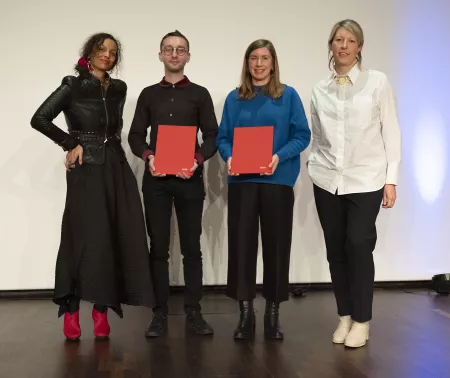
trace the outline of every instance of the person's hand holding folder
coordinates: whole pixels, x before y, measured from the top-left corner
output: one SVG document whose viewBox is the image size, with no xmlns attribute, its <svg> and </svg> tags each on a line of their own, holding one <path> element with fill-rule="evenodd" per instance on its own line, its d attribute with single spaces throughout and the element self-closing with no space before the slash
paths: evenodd
<svg viewBox="0 0 450 378">
<path fill-rule="evenodd" d="M 156 169 L 154 163 L 154 155 L 149 155 L 148 160 L 149 166 L 149 170 L 153 177 L 164 177 L 167 175 L 159 172 L 156 172 Z M 187 174 L 183 172 L 176 173 L 176 177 L 186 179 L 188 179 L 193 176 Z M 198 161 L 194 159 L 194 164 L 192 168 L 189 171 L 193 173 L 198 167 Z"/>
<path fill-rule="evenodd" d="M 260 173 L 260 175 L 273 175 L 277 167 L 279 162 L 279 158 L 276 154 L 272 156 L 272 159 L 269 165 L 268 166 L 271 170 L 267 172 L 263 173 Z M 228 174 L 232 176 L 239 176 L 239 173 L 233 173 L 231 167 L 232 157 L 230 157 L 227 162 L 228 170 Z"/>
<path fill-rule="evenodd" d="M 176 177 L 184 179 L 188 179 L 192 177 L 192 175 L 189 175 L 184 172 L 181 172 L 177 174 Z M 197 169 L 198 165 L 197 159 L 196 161 L 194 158 L 194 163 L 193 167 L 190 170 L 192 173 Z"/>
<path fill-rule="evenodd" d="M 156 171 L 154 163 L 154 155 L 150 155 L 148 156 L 149 170 L 152 175 L 152 176 L 159 177 L 163 177 L 167 175 L 159 172 L 156 172 Z"/>
<path fill-rule="evenodd" d="M 279 162 L 279 158 L 277 154 L 276 154 L 272 156 L 272 159 L 269 165 L 268 166 L 271 170 L 271 171 L 263 173 L 260 174 L 263 175 L 273 175 L 277 167 Z"/>
<path fill-rule="evenodd" d="M 231 165 L 232 157 L 230 157 L 227 162 L 228 172 L 229 175 L 232 176 L 237 176 L 240 174 L 238 173 L 234 173 L 232 170 Z"/>
</svg>

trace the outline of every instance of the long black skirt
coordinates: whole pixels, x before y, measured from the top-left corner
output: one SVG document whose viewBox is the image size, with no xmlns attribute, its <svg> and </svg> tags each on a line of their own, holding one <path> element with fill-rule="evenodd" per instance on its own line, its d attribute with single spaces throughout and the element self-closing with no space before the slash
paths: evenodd
<svg viewBox="0 0 450 378">
<path fill-rule="evenodd" d="M 155 303 L 149 263 L 149 253 L 143 211 L 136 179 L 128 163 L 120 161 L 114 151 L 106 148 L 105 165 L 86 164 L 78 165 L 67 173 L 67 197 L 62 223 L 61 240 L 56 265 L 54 297 L 53 301 L 60 306 L 59 317 L 63 314 L 62 308 L 74 297 L 102 306 L 107 306 L 123 318 L 122 304 L 140 306 L 153 307 Z"/>
</svg>

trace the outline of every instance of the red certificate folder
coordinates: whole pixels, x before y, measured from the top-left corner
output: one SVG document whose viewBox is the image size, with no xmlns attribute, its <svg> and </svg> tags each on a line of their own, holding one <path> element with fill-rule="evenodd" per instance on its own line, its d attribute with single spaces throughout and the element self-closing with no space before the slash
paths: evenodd
<svg viewBox="0 0 450 378">
<path fill-rule="evenodd" d="M 268 166 L 272 160 L 273 150 L 273 138 L 274 130 L 273 126 L 257 126 L 255 127 L 235 127 L 234 132 L 232 154 L 231 173 L 244 174 L 252 174 L 271 173 L 273 169 Z"/>
<path fill-rule="evenodd" d="M 194 164 L 194 159 L 197 135 L 197 126 L 192 126 L 159 125 L 158 129 L 154 163 L 155 167 L 155 172 L 168 175 L 175 175 L 179 173 L 184 173 L 190 176 L 193 174 L 190 170 Z"/>
</svg>

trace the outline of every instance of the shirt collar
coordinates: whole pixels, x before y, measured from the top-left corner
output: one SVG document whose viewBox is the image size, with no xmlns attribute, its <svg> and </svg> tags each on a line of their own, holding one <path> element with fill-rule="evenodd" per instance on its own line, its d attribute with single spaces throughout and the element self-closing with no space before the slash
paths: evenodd
<svg viewBox="0 0 450 378">
<path fill-rule="evenodd" d="M 354 85 L 359 76 L 361 72 L 360 67 L 359 69 L 358 64 L 355 64 L 352 68 L 347 74 L 347 75 L 350 79 L 351 83 Z M 334 68 L 330 74 L 328 84 L 329 85 L 334 82 L 335 77 L 339 76 L 343 76 L 342 75 L 338 75 Z"/>
<path fill-rule="evenodd" d="M 182 79 L 176 83 L 171 83 L 165 80 L 165 77 L 161 80 L 159 84 L 164 87 L 174 86 L 179 88 L 183 88 L 190 84 L 190 81 L 187 76 L 184 75 L 183 79 Z"/>
</svg>

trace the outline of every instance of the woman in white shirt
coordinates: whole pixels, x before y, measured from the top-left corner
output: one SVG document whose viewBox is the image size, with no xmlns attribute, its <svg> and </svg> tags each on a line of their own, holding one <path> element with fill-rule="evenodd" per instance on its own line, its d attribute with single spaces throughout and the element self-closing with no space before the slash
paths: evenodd
<svg viewBox="0 0 450 378">
<path fill-rule="evenodd" d="M 381 205 L 385 208 L 392 208 L 396 199 L 396 188 L 401 157 L 401 137 L 394 96 L 386 75 L 378 71 L 362 69 L 362 49 L 364 41 L 363 31 L 358 23 L 352 20 L 344 20 L 334 25 L 328 41 L 331 73 L 313 88 L 311 106 L 312 128 L 312 148 L 308 163 L 308 171 L 313 182 L 316 205 L 325 240 L 330 271 L 340 321 L 333 335 L 333 342 L 352 347 L 364 346 L 369 336 L 369 322 L 372 317 L 374 270 L 373 251 L 376 245 L 377 233 L 375 224 Z"/>
</svg>

